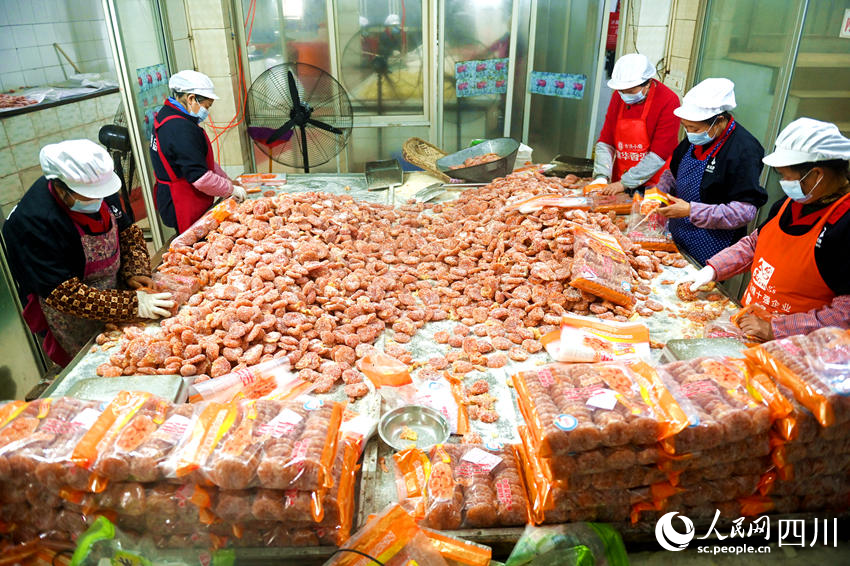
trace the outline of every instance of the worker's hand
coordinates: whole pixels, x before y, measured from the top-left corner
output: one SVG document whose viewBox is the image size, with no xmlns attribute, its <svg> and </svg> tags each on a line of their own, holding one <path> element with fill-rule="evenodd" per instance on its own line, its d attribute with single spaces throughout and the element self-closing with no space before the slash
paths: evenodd
<svg viewBox="0 0 850 566">
<path fill-rule="evenodd" d="M 166 292 L 154 293 L 149 293 L 142 291 L 136 291 L 138 302 L 138 316 L 142 318 L 155 319 L 162 317 L 168 317 L 172 315 L 168 309 L 173 308 L 175 304 L 171 293 Z"/>
<path fill-rule="evenodd" d="M 241 203 L 247 199 L 247 193 L 245 189 L 240 185 L 233 184 L 233 191 L 231 196 L 236 202 Z"/>
<path fill-rule="evenodd" d="M 154 284 L 152 279 L 147 276 L 135 275 L 137 276 L 131 276 L 127 281 L 128 286 L 132 289 L 137 289 L 143 287 L 153 288 Z"/>
<path fill-rule="evenodd" d="M 657 212 L 668 218 L 684 218 L 690 216 L 691 206 L 689 202 L 678 198 L 668 194 L 667 197 L 673 204 L 659 208 Z"/>
<path fill-rule="evenodd" d="M 685 283 L 691 283 L 690 290 L 695 293 L 704 285 L 714 281 L 716 277 L 716 273 L 713 267 L 708 265 L 699 270 L 695 275 L 684 280 Z"/>
<path fill-rule="evenodd" d="M 746 336 L 764 341 L 774 340 L 774 335 L 772 325 L 770 321 L 759 317 L 754 313 L 750 312 L 743 315 L 737 323 Z"/>
<path fill-rule="evenodd" d="M 605 188 L 601 190 L 601 194 L 608 195 L 615 195 L 619 193 L 625 192 L 625 188 L 621 181 L 616 181 L 618 182 L 608 184 Z"/>
</svg>

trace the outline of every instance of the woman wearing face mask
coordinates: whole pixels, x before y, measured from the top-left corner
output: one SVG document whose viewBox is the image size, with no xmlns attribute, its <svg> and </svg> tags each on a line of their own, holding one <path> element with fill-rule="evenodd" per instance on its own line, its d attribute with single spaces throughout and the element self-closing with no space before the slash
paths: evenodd
<svg viewBox="0 0 850 566">
<path fill-rule="evenodd" d="M 169 293 L 149 293 L 134 289 L 152 285 L 149 258 L 142 232 L 122 211 L 118 194 L 120 181 L 113 171 L 113 161 L 104 148 L 88 140 L 71 140 L 43 147 L 39 157 L 44 176 L 37 180 L 13 210 L 2 228 L 10 269 L 18 285 L 24 309 L 24 318 L 32 331 L 43 337 L 45 353 L 57 364 L 65 366 L 105 322 L 121 322 L 141 318 L 154 319 L 169 315 L 173 302 Z"/>
<path fill-rule="evenodd" d="M 150 151 L 157 182 L 155 194 L 156 205 L 163 222 L 181 233 L 202 216 L 212 205 L 215 197 L 232 197 L 240 202 L 248 196 L 243 187 L 229 178 L 215 161 L 209 138 L 200 124 L 208 117 L 210 107 L 216 99 L 212 81 L 204 74 L 190 70 L 177 72 L 168 80 L 173 96 L 169 98 L 155 117 Z"/>
<path fill-rule="evenodd" d="M 824 326 L 850 327 L 850 263 L 847 259 L 850 238 L 850 139 L 845 138 L 834 124 L 801 117 L 787 126 L 777 138 L 775 151 L 763 159 L 764 163 L 775 168 L 781 177 L 779 182 L 786 196 L 772 207 L 769 219 L 758 229 L 733 246 L 712 257 L 694 279 L 692 289 L 712 280 L 725 280 L 750 268 L 752 279 L 742 299 L 743 305 L 758 304 L 774 315 L 769 322 L 753 314 L 743 316 L 739 325 L 749 335 L 765 340 L 807 333 Z"/>
<path fill-rule="evenodd" d="M 664 165 L 671 155 L 678 142 L 679 123 L 672 111 L 679 105 L 678 95 L 654 78 L 655 69 L 646 56 L 638 54 L 626 54 L 616 62 L 608 86 L 617 91 L 611 98 L 599 140 L 596 145 L 592 185 L 603 186 L 602 192 L 610 195 L 656 183 Z"/>
<path fill-rule="evenodd" d="M 668 227 L 678 248 L 692 257 L 702 265 L 712 256 L 746 236 L 746 227 L 755 217 L 759 208 L 767 202 L 767 194 L 759 184 L 764 150 L 758 141 L 734 119 L 729 112 L 736 107 L 733 82 L 724 78 L 708 78 L 695 86 L 685 95 L 682 105 L 673 112 L 679 117 L 687 135 L 673 152 L 669 168 L 663 172 L 657 187 L 670 195 L 673 204 L 659 209 L 659 213 L 669 218 Z"/>
</svg>

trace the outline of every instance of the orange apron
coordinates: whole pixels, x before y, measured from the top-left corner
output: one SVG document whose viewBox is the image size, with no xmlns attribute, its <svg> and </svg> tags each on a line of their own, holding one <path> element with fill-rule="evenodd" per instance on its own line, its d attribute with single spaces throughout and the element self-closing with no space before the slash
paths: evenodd
<svg viewBox="0 0 850 566">
<path fill-rule="evenodd" d="M 640 118 L 624 118 L 625 102 L 620 107 L 614 134 L 615 155 L 612 182 L 618 182 L 624 173 L 639 163 L 649 151 L 651 141 L 647 130 L 646 117 L 653 101 L 656 88 L 655 82 L 652 81 L 647 97 L 643 103 L 643 109 Z M 656 185 L 665 168 L 663 166 L 645 185 Z"/>
<path fill-rule="evenodd" d="M 752 263 L 752 278 L 742 300 L 743 305 L 758 303 L 773 313 L 784 315 L 799 313 L 821 308 L 831 302 L 835 294 L 824 281 L 817 267 L 814 253 L 816 244 L 828 219 L 836 208 L 849 197 L 849 192 L 833 204 L 812 229 L 802 236 L 792 236 L 783 232 L 779 224 L 780 218 L 790 203 L 790 199 L 782 206 L 778 214 L 760 229 Z"/>
</svg>

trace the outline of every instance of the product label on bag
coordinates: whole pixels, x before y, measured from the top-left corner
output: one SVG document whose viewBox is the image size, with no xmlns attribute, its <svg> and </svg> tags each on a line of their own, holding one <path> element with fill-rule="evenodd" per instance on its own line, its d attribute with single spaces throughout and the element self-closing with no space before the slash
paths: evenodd
<svg viewBox="0 0 850 566">
<path fill-rule="evenodd" d="M 190 419 L 182 415 L 174 415 L 163 423 L 151 437 L 154 440 L 160 440 L 172 444 L 176 442 L 184 433 L 191 423 Z"/>
<path fill-rule="evenodd" d="M 261 435 L 266 435 L 279 438 L 289 435 L 295 430 L 296 426 L 303 418 L 301 415 L 289 409 L 283 409 L 277 416 L 267 423 L 259 427 L 258 430 Z"/>
<path fill-rule="evenodd" d="M 487 473 L 491 471 L 503 461 L 502 458 L 496 455 L 477 448 L 474 448 L 466 452 L 462 459 L 463 462 L 468 462 L 472 464 L 477 468 Z"/>
</svg>

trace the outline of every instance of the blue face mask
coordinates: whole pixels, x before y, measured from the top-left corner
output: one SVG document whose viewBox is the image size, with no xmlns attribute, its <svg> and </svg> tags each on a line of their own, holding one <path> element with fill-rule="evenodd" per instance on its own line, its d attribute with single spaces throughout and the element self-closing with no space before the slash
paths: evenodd
<svg viewBox="0 0 850 566">
<path fill-rule="evenodd" d="M 715 139 L 715 136 L 711 136 L 709 132 L 715 124 L 716 117 L 711 124 L 705 131 L 696 133 L 688 132 L 686 134 L 689 142 L 694 145 L 703 145 L 707 144 L 711 142 Z"/>
<path fill-rule="evenodd" d="M 199 108 L 195 113 L 188 109 L 188 104 L 187 107 L 188 113 L 193 116 L 198 118 L 198 124 L 202 123 L 206 120 L 209 115 L 209 110 L 205 107 L 199 103 Z"/>
<path fill-rule="evenodd" d="M 798 180 L 786 180 L 780 179 L 779 182 L 784 193 L 793 200 L 800 203 L 805 203 L 810 201 L 813 193 L 822 178 L 817 181 L 807 195 L 802 188 L 801 182 L 811 171 Z"/>
<path fill-rule="evenodd" d="M 633 94 L 625 93 L 621 91 L 618 91 L 619 94 L 624 103 L 628 105 L 632 105 L 637 104 L 641 102 L 646 99 L 646 94 L 642 91 Z"/>
<path fill-rule="evenodd" d="M 102 199 L 98 199 L 90 201 L 83 201 L 75 200 L 73 204 L 69 209 L 73 211 L 89 214 L 93 214 L 99 212 L 103 201 Z"/>
</svg>

